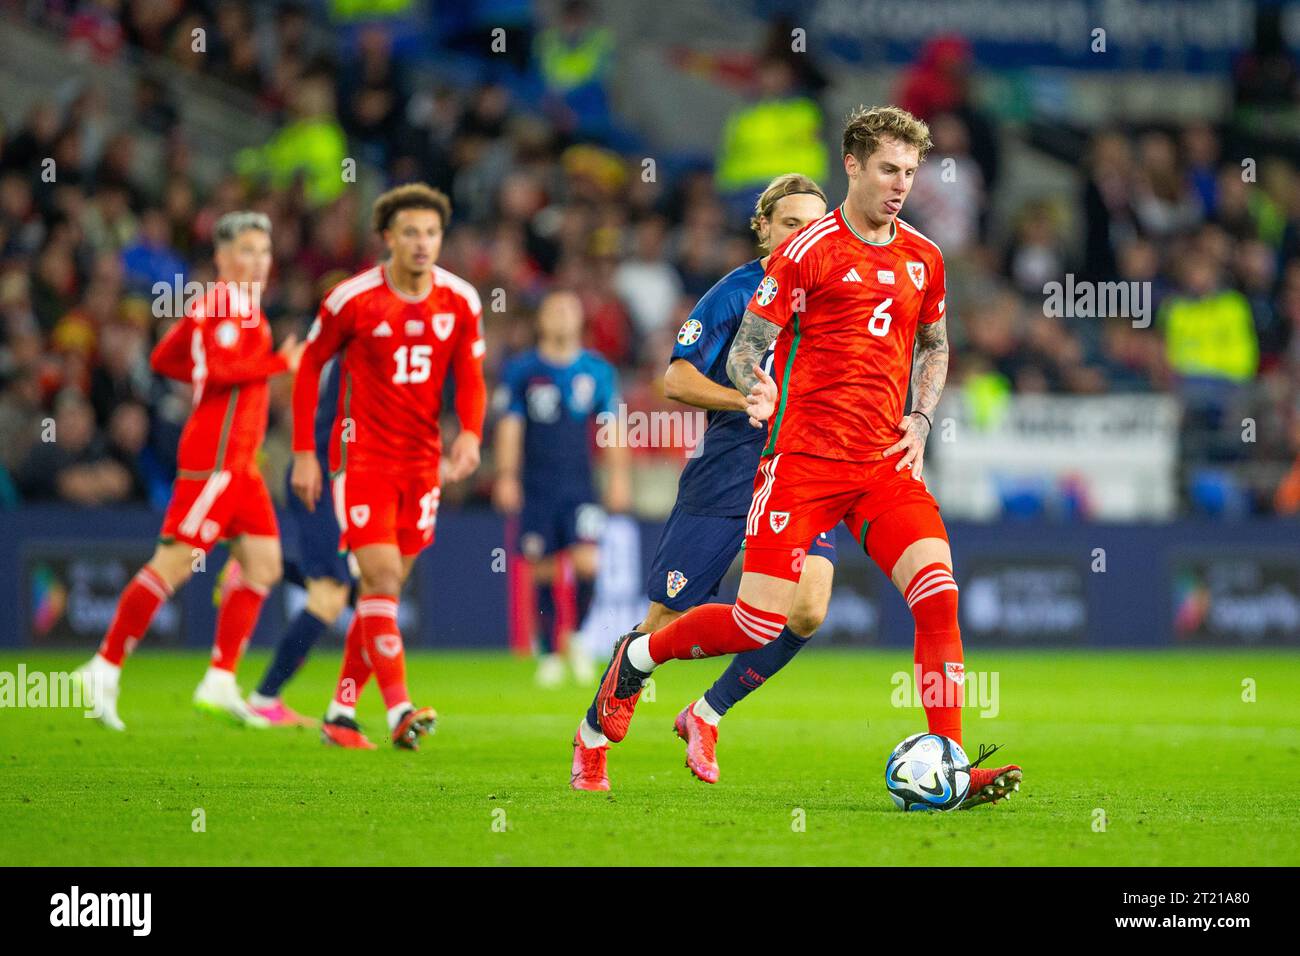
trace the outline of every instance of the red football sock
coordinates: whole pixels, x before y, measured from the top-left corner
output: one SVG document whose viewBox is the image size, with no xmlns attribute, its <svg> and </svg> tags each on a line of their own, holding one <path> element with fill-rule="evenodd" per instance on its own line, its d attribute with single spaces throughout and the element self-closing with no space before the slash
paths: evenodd
<svg viewBox="0 0 1300 956">
<path fill-rule="evenodd" d="M 212 658 L 212 666 L 218 669 L 234 672 L 256 624 L 261 607 L 268 592 L 266 588 L 254 585 L 241 578 L 238 583 L 228 586 L 222 599 L 218 612 Z"/>
<path fill-rule="evenodd" d="M 786 616 L 774 612 L 757 610 L 741 600 L 734 605 L 710 604 L 697 606 L 671 623 L 650 634 L 648 650 L 651 658 L 658 664 L 671 659 L 693 659 L 738 653 L 762 646 L 779 636 L 786 623 Z"/>
<path fill-rule="evenodd" d="M 112 664 L 121 666 L 125 657 L 144 635 L 159 607 L 174 594 L 172 590 L 154 570 L 147 565 L 142 567 L 128 584 L 120 598 L 113 618 L 98 651 L 99 655 Z"/>
<path fill-rule="evenodd" d="M 965 675 L 958 619 L 958 590 L 950 568 L 941 563 L 933 563 L 920 570 L 908 585 L 904 595 L 913 614 L 915 625 L 915 674 L 930 732 L 948 737 L 961 744 L 963 690 Z"/>
<path fill-rule="evenodd" d="M 409 701 L 406 680 L 403 642 L 397 623 L 397 597 L 388 595 L 368 595 L 358 600 L 357 613 L 361 618 L 361 629 L 365 648 L 387 709 Z"/>
<path fill-rule="evenodd" d="M 346 634 L 342 666 L 334 700 L 342 706 L 355 707 L 361 692 L 371 676 L 373 669 L 366 654 L 362 632 L 360 613 L 354 613 Z"/>
</svg>

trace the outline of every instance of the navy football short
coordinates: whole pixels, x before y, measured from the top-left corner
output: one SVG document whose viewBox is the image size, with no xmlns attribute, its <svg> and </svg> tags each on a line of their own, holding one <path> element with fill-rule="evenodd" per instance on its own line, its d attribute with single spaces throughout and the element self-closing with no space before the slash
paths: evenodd
<svg viewBox="0 0 1300 956">
<path fill-rule="evenodd" d="M 286 477 L 287 498 L 290 523 L 296 530 L 299 556 L 298 566 L 304 579 L 329 578 L 350 585 L 352 581 L 345 553 L 339 553 L 340 529 L 330 494 L 330 483 L 326 482 L 324 492 L 314 511 L 309 511 L 289 486 L 291 471 Z M 328 476 L 329 472 L 325 459 L 319 459 L 322 465 L 322 474 Z"/>
<path fill-rule="evenodd" d="M 744 542 L 746 516 L 715 516 L 694 514 L 675 506 L 664 527 L 647 582 L 647 592 L 650 600 L 675 611 L 683 611 L 706 602 L 718 593 L 722 581 Z M 822 557 L 834 564 L 836 560 L 836 530 L 817 535 L 808 548 L 808 555 Z"/>
<path fill-rule="evenodd" d="M 599 505 L 586 500 L 580 501 L 552 499 L 526 494 L 519 525 L 518 551 L 526 558 L 536 559 L 562 551 L 576 544 L 597 544 L 602 536 L 607 519 L 604 509 Z"/>
</svg>

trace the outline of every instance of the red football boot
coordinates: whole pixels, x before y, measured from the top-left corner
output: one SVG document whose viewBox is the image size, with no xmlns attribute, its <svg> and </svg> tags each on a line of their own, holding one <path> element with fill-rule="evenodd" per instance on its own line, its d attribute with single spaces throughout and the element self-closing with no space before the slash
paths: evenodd
<svg viewBox="0 0 1300 956">
<path fill-rule="evenodd" d="M 575 733 L 571 773 L 571 788 L 576 790 L 591 791 L 608 791 L 610 787 L 606 766 L 608 744 L 589 748 L 584 745 L 580 733 Z"/>
<path fill-rule="evenodd" d="M 718 781 L 720 772 L 715 753 L 718 732 L 716 727 L 703 720 L 693 711 L 693 702 L 677 715 L 674 725 L 675 732 L 686 744 L 685 764 L 695 777 L 706 783 L 712 784 Z"/>
<path fill-rule="evenodd" d="M 405 712 L 391 736 L 394 746 L 400 749 L 418 750 L 420 736 L 435 733 L 437 712 L 431 707 L 413 708 Z"/>
<path fill-rule="evenodd" d="M 1019 766 L 1014 764 L 996 768 L 981 768 L 977 765 L 999 750 L 1000 746 L 987 747 L 981 743 L 979 757 L 970 766 L 970 783 L 967 796 L 958 809 L 968 809 L 987 803 L 994 804 L 1004 799 L 1010 799 L 1012 793 L 1019 790 L 1023 772 Z"/>
<path fill-rule="evenodd" d="M 377 747 L 364 736 L 355 720 L 342 716 L 322 721 L 321 728 L 322 742 L 326 744 L 351 749 L 373 750 Z"/>
<path fill-rule="evenodd" d="M 626 652 L 629 642 L 635 637 L 644 636 L 639 632 L 634 631 L 622 636 L 616 643 L 595 699 L 595 707 L 601 731 L 612 742 L 621 742 L 626 734 L 647 675 L 639 671 L 628 662 Z"/>
</svg>

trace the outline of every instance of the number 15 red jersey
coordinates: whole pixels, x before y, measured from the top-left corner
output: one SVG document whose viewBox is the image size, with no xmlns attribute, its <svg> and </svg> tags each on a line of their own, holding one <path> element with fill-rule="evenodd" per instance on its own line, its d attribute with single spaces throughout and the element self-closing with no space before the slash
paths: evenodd
<svg viewBox="0 0 1300 956">
<path fill-rule="evenodd" d="M 771 256 L 764 277 L 746 308 L 783 329 L 776 340 L 772 374 L 781 392 L 764 455 L 789 451 L 848 461 L 874 461 L 901 436 L 895 426 L 904 417 L 917 324 L 936 322 L 945 316 L 945 272 L 939 247 L 901 219 L 896 221 L 890 241 L 875 244 L 854 233 L 840 207 L 792 235 Z"/>
<path fill-rule="evenodd" d="M 402 469 L 437 469 L 441 455 L 440 416 L 444 384 L 449 368 L 455 380 L 455 405 L 461 428 L 481 437 L 486 399 L 482 360 L 485 351 L 480 298 L 471 284 L 440 267 L 433 267 L 433 283 L 427 296 L 417 299 L 395 290 L 382 264 L 338 283 L 323 300 L 293 385 L 294 451 L 315 451 L 314 422 L 321 368 L 335 353 L 342 352 L 342 381 L 331 443 L 331 470 L 386 471 L 398 476 Z"/>
</svg>

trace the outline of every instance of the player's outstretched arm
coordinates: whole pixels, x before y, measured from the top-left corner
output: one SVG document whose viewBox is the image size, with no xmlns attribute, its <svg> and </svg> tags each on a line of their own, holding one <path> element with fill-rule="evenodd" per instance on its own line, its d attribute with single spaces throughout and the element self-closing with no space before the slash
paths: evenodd
<svg viewBox="0 0 1300 956">
<path fill-rule="evenodd" d="M 667 398 L 698 408 L 711 411 L 745 411 L 745 397 L 735 389 L 718 383 L 702 373 L 688 360 L 678 357 L 671 362 L 664 376 L 664 390 Z"/>
<path fill-rule="evenodd" d="M 780 327 L 750 311 L 746 310 L 728 353 L 727 372 L 730 379 L 743 396 L 748 395 L 760 381 L 756 367 L 760 366 L 764 355 L 780 333 Z"/>
<path fill-rule="evenodd" d="M 204 333 L 207 362 L 207 381 L 213 386 L 232 387 L 252 382 L 261 381 L 276 375 L 294 372 L 297 368 L 304 348 L 294 335 L 290 335 L 275 352 L 265 355 L 243 356 L 221 347 L 214 336 L 205 328 Z"/>
</svg>

